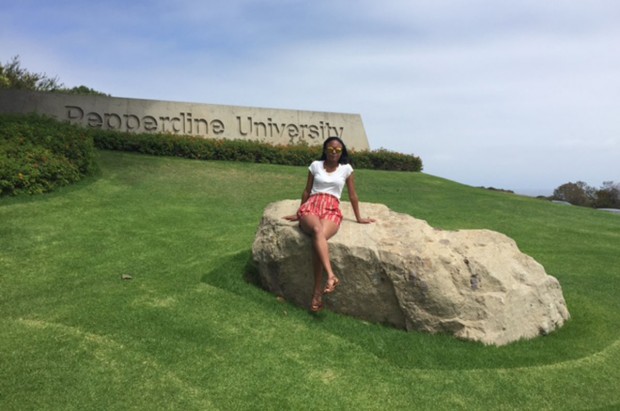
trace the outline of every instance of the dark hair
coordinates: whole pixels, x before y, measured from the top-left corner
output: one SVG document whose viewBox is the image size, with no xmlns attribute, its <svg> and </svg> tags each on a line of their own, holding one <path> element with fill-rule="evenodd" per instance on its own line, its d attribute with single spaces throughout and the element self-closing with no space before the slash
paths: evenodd
<svg viewBox="0 0 620 411">
<path fill-rule="evenodd" d="M 345 143 L 338 137 L 333 136 L 326 139 L 323 144 L 323 149 L 321 157 L 319 160 L 323 161 L 327 159 L 326 151 L 327 147 L 330 142 L 335 141 L 339 142 L 342 146 L 342 151 L 341 155 L 339 159 L 339 164 L 350 164 L 351 162 L 349 158 L 347 149 Z"/>
</svg>

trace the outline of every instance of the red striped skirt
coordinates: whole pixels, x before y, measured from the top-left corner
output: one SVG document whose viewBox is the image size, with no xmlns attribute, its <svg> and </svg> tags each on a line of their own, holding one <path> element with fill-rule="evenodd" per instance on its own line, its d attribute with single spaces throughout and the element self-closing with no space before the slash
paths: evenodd
<svg viewBox="0 0 620 411">
<path fill-rule="evenodd" d="M 340 226 L 343 216 L 339 206 L 339 199 L 329 194 L 318 193 L 320 194 L 315 194 L 309 197 L 307 201 L 301 205 L 297 212 L 297 215 L 300 220 L 304 216 L 309 214 L 318 216 L 322 220 L 330 220 Z"/>
</svg>

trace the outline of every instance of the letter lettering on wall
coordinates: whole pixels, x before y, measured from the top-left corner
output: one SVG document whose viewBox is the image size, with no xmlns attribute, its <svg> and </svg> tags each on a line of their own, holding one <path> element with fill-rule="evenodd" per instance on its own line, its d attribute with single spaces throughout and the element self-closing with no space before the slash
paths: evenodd
<svg viewBox="0 0 620 411">
<path fill-rule="evenodd" d="M 157 131 L 158 127 L 158 123 L 156 118 L 152 116 L 148 115 L 143 117 L 144 127 L 145 130 L 151 132 Z"/>
<path fill-rule="evenodd" d="M 291 139 L 296 138 L 299 136 L 299 130 L 297 126 L 293 124 L 289 124 L 287 127 L 288 130 L 288 134 Z"/>
<path fill-rule="evenodd" d="M 196 134 L 202 135 L 200 134 L 208 135 L 209 133 L 208 123 L 207 120 L 203 119 L 196 119 L 194 120 L 196 127 Z M 203 132 L 200 126 L 202 123 L 204 126 L 204 130 Z"/>
<path fill-rule="evenodd" d="M 224 133 L 225 129 L 224 123 L 221 120 L 217 119 L 211 122 L 211 126 L 212 130 L 215 135 L 220 135 Z"/>
<path fill-rule="evenodd" d="M 267 127 L 265 123 L 263 122 L 254 122 L 254 126 L 256 127 L 256 137 L 260 137 L 260 132 L 259 130 L 263 129 L 263 137 L 266 137 L 267 135 Z"/>
<path fill-rule="evenodd" d="M 338 128 L 333 126 L 328 126 L 328 134 L 332 135 L 332 131 L 336 134 L 334 135 L 341 138 L 342 136 L 343 131 L 343 127 Z M 327 123 L 328 125 L 330 124 L 328 123 Z"/>
<path fill-rule="evenodd" d="M 86 117 L 87 123 L 88 126 L 94 128 L 102 128 L 103 126 L 103 119 L 98 113 L 94 112 L 89 112 Z"/>
<path fill-rule="evenodd" d="M 175 133 L 178 133 L 183 130 L 177 126 L 177 124 L 181 123 L 181 119 L 178 117 L 174 117 L 171 119 L 171 123 L 172 129 Z"/>
<path fill-rule="evenodd" d="M 67 110 L 67 119 L 72 120 L 80 120 L 82 119 L 84 114 L 83 110 L 79 107 L 75 106 L 64 106 Z"/>
<path fill-rule="evenodd" d="M 238 124 L 238 128 L 239 134 L 243 136 L 247 136 L 250 132 L 251 134 L 252 123 L 252 119 L 251 117 L 247 117 L 249 126 L 249 130 L 248 131 L 244 131 L 243 128 L 241 118 L 240 116 L 237 116 Z"/>
<path fill-rule="evenodd" d="M 270 123 L 270 128 L 272 128 L 271 134 L 273 137 L 273 130 L 275 130 L 275 134 L 279 137 L 281 137 L 284 130 L 285 125 L 283 122 L 282 127 L 282 132 L 281 130 L 277 123 L 275 123 L 271 122 L 272 121 L 271 118 L 269 119 Z"/>
<path fill-rule="evenodd" d="M 186 113 L 182 113 L 183 121 L 183 129 L 185 134 L 190 134 L 190 136 L 193 132 L 192 119 L 192 115 L 191 111 Z"/>
<path fill-rule="evenodd" d="M 121 128 L 122 126 L 122 120 L 120 116 L 118 114 L 114 113 L 105 113 L 106 126 L 111 129 L 117 130 Z"/>
<path fill-rule="evenodd" d="M 140 120 L 136 115 L 132 114 L 126 114 L 124 116 L 126 120 L 126 127 L 127 131 L 139 130 L 140 126 Z M 132 125 L 132 119 L 134 123 Z"/>
<path fill-rule="evenodd" d="M 131 133 L 172 133 L 177 135 L 245 140 L 252 139 L 272 144 L 292 144 L 307 143 L 311 145 L 320 144 L 325 138 L 335 135 L 341 138 L 345 136 L 348 145 L 357 149 L 364 149 L 368 147 L 367 139 L 359 115 L 282 109 L 233 106 L 146 100 L 93 96 L 75 96 L 56 93 L 43 93 L 15 90 L 1 90 L 0 95 L 0 111 L 12 112 L 16 110 L 25 113 L 36 112 L 54 117 L 91 130 L 112 130 Z"/>
<path fill-rule="evenodd" d="M 166 132 L 167 131 L 166 124 L 170 121 L 170 117 L 166 117 L 160 116 L 159 119 L 161 122 L 161 130 L 162 132 Z"/>
<path fill-rule="evenodd" d="M 319 127 L 315 125 L 310 125 L 309 128 L 309 137 L 313 139 L 315 139 L 319 137 Z"/>
</svg>

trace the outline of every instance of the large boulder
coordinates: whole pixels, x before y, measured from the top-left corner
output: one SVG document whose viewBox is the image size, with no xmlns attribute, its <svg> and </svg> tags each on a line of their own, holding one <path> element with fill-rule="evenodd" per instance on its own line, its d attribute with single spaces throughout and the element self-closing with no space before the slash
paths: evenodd
<svg viewBox="0 0 620 411">
<path fill-rule="evenodd" d="M 356 224 L 350 203 L 341 202 L 344 220 L 339 231 L 328 243 L 333 268 L 341 283 L 334 293 L 325 296 L 326 308 L 372 322 L 389 324 L 401 329 L 449 333 L 459 338 L 497 345 L 547 334 L 562 325 L 570 317 L 557 278 L 546 274 L 544 268 L 532 258 L 520 252 L 513 240 L 502 234 L 487 230 L 446 231 L 433 228 L 424 221 L 393 211 L 381 204 L 360 203 L 363 214 L 377 219 L 376 224 Z M 301 231 L 297 223 L 284 220 L 282 216 L 294 214 L 299 204 L 299 200 L 285 200 L 271 204 L 266 208 L 253 245 L 253 259 L 264 287 L 273 293 L 303 307 L 309 307 L 313 288 L 311 238 Z"/>
</svg>

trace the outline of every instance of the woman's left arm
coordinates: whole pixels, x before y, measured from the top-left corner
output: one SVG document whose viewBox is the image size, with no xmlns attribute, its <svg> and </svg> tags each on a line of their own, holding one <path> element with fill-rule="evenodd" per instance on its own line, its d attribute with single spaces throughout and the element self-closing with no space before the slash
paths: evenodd
<svg viewBox="0 0 620 411">
<path fill-rule="evenodd" d="M 376 221 L 375 219 L 369 218 L 362 218 L 360 215 L 359 204 L 359 200 L 355 188 L 355 184 L 354 175 L 353 173 L 346 179 L 346 183 L 350 201 L 356 218 L 357 222 L 363 224 L 368 224 Z"/>
</svg>

